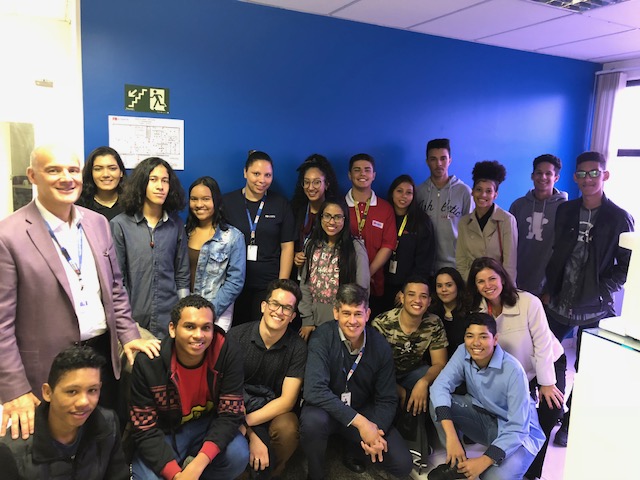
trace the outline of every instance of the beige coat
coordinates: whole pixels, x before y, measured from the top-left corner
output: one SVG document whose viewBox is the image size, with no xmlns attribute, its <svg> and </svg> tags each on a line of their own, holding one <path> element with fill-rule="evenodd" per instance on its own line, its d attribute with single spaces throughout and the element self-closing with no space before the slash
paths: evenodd
<svg viewBox="0 0 640 480">
<path fill-rule="evenodd" d="M 458 237 L 456 249 L 456 267 L 466 282 L 472 263 L 476 258 L 485 257 L 491 257 L 501 262 L 515 284 L 517 269 L 517 241 L 518 232 L 515 218 L 496 204 L 494 210 L 484 229 L 481 230 L 474 211 L 461 218 L 458 227 Z M 500 245 L 499 236 L 502 240 Z"/>
</svg>

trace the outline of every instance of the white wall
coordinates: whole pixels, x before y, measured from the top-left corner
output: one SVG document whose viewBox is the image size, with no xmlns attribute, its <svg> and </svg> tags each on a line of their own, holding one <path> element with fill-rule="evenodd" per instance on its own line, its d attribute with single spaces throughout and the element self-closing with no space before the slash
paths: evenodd
<svg viewBox="0 0 640 480">
<path fill-rule="evenodd" d="M 77 0 L 70 0 L 62 6 L 62 14 L 56 18 L 34 17 L 27 10 L 0 8 L 0 63 L 2 67 L 0 78 L 0 122 L 15 122 L 30 123 L 34 125 L 36 145 L 48 143 L 62 143 L 70 145 L 79 153 L 83 153 L 83 123 L 81 67 L 79 25 L 79 6 Z M 1 145 L 0 152 L 0 219 L 11 212 L 10 196 L 11 173 L 8 168 L 7 145 Z M 54 83 L 51 88 L 36 85 L 36 81 L 45 79 Z M 33 0 L 24 0 L 33 7 Z M 24 175 L 24 172 L 12 172 L 17 175 Z M 32 8 L 31 11 L 44 11 Z"/>
</svg>

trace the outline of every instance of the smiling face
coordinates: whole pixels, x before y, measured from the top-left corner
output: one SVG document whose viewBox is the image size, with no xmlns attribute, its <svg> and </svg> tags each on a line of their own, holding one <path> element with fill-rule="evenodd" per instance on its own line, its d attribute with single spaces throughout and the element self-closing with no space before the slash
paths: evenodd
<svg viewBox="0 0 640 480">
<path fill-rule="evenodd" d="M 263 301 L 261 305 L 262 319 L 263 326 L 272 333 L 279 333 L 285 331 L 288 326 L 295 318 L 296 298 L 294 294 L 284 289 L 274 289 L 268 301 Z"/>
<path fill-rule="evenodd" d="M 426 161 L 429 168 L 431 177 L 437 181 L 446 181 L 448 178 L 448 169 L 451 162 L 449 151 L 445 148 L 432 148 L 427 151 L 427 157 Z"/>
<path fill-rule="evenodd" d="M 574 180 L 578 186 L 583 197 L 601 197 L 603 193 L 604 183 L 609 177 L 609 172 L 603 169 L 599 162 L 595 161 L 587 161 L 579 164 L 576 168 L 576 172 L 579 171 L 587 172 L 597 170 L 595 171 L 600 171 L 599 176 L 593 178 L 588 174 L 583 178 L 578 178 L 574 172 Z"/>
<path fill-rule="evenodd" d="M 113 155 L 103 155 L 95 157 L 92 169 L 92 177 L 98 191 L 111 191 L 117 188 L 123 175 L 123 173 Z"/>
<path fill-rule="evenodd" d="M 322 202 L 325 200 L 326 182 L 325 176 L 319 168 L 311 167 L 305 171 L 302 182 L 303 190 L 309 201 L 310 202 Z"/>
<path fill-rule="evenodd" d="M 495 183 L 489 180 L 479 180 L 474 186 L 472 192 L 477 211 L 482 215 L 483 215 L 490 209 L 498 195 Z"/>
<path fill-rule="evenodd" d="M 448 306 L 454 305 L 457 299 L 458 291 L 457 286 L 453 278 L 448 274 L 444 273 L 437 276 L 436 279 L 436 294 L 443 303 Z"/>
<path fill-rule="evenodd" d="M 52 431 L 68 433 L 82 426 L 97 406 L 100 394 L 101 382 L 100 370 L 96 368 L 82 368 L 66 372 L 59 378 L 54 388 L 51 388 L 49 384 L 45 383 L 42 388 L 43 399 L 50 403 L 49 424 L 53 426 Z"/>
<path fill-rule="evenodd" d="M 189 197 L 189 207 L 191 211 L 201 224 L 209 222 L 210 223 L 215 211 L 212 193 L 210 189 L 206 185 L 200 184 L 192 188 Z"/>
<path fill-rule="evenodd" d="M 404 215 L 412 202 L 414 197 L 414 189 L 410 182 L 402 182 L 393 190 L 392 195 L 392 199 L 393 205 L 397 215 Z"/>
<path fill-rule="evenodd" d="M 188 367 L 197 366 L 203 359 L 206 351 L 213 339 L 214 328 L 213 311 L 209 308 L 184 307 L 181 312 L 180 318 L 177 325 L 172 322 L 169 323 L 169 334 L 175 341 L 176 354 L 181 364 Z"/>
<path fill-rule="evenodd" d="M 71 153 L 64 150 L 41 148 L 36 151 L 31 167 L 30 165 L 27 170 L 27 176 L 31 183 L 37 186 L 38 200 L 47 210 L 66 221 L 73 205 L 79 198 L 82 188 L 82 175 L 79 161 L 77 157 Z"/>
<path fill-rule="evenodd" d="M 481 325 L 471 324 L 466 330 L 464 340 L 465 346 L 471 357 L 480 368 L 486 368 L 490 361 L 498 341 L 497 335 L 495 336 L 491 333 L 486 325 Z"/>
<path fill-rule="evenodd" d="M 329 243 L 335 243 L 339 234 L 342 232 L 345 222 L 344 213 L 341 207 L 336 204 L 327 204 L 321 216 L 321 224 L 322 228 L 328 237 Z M 342 216 L 342 218 L 338 220 L 337 216 Z"/>
<path fill-rule="evenodd" d="M 430 304 L 429 289 L 427 285 L 422 283 L 408 283 L 400 295 L 400 299 L 404 309 L 411 317 L 422 317 Z"/>
<path fill-rule="evenodd" d="M 358 160 L 353 163 L 348 174 L 348 176 L 354 188 L 363 190 L 371 188 L 372 183 L 375 179 L 376 175 L 372 163 L 366 160 Z"/>
<path fill-rule="evenodd" d="M 258 200 L 262 198 L 270 186 L 273 180 L 273 171 L 272 164 L 266 160 L 255 160 L 248 168 L 244 170 L 244 177 L 246 180 L 246 191 L 247 197 L 251 200 Z"/>
<path fill-rule="evenodd" d="M 359 305 L 351 305 L 341 304 L 339 308 L 333 308 L 334 318 L 338 321 L 339 327 L 345 337 L 353 345 L 359 345 L 363 338 L 363 332 L 371 312 L 363 303 Z"/>
<path fill-rule="evenodd" d="M 489 268 L 484 268 L 477 273 L 475 280 L 476 287 L 481 296 L 485 298 L 488 302 L 495 303 L 500 302 L 500 295 L 503 289 L 503 284 L 502 279 L 498 273 Z"/>
<path fill-rule="evenodd" d="M 555 171 L 555 166 L 549 162 L 539 162 L 531 176 L 534 184 L 534 193 L 540 198 L 547 198 L 552 195 L 554 186 L 559 179 L 559 173 Z"/>
<path fill-rule="evenodd" d="M 162 165 L 158 165 L 150 172 L 146 192 L 145 203 L 151 206 L 161 206 L 165 203 L 170 187 L 169 175 L 167 169 Z"/>
</svg>

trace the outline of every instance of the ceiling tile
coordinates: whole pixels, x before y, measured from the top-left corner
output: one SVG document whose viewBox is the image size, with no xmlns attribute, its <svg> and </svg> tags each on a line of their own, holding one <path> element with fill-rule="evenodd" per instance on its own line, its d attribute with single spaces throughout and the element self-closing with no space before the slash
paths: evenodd
<svg viewBox="0 0 640 480">
<path fill-rule="evenodd" d="M 544 48 L 611 34 L 629 30 L 629 27 L 581 16 L 577 13 L 572 15 L 501 34 L 481 39 L 483 43 L 517 49 L 535 51 Z"/>
<path fill-rule="evenodd" d="M 640 49 L 640 30 L 630 30 L 625 32 L 563 45 L 538 50 L 539 53 L 543 53 L 560 56 L 565 56 L 573 58 L 578 58 L 592 60 L 605 58 L 607 60 L 598 60 L 599 63 L 613 61 L 616 56 L 623 54 L 632 54 Z"/>
<path fill-rule="evenodd" d="M 327 15 L 336 10 L 352 2 L 354 0 L 263 0 L 239 0 L 248 3 L 252 3 L 308 13 Z"/>
<path fill-rule="evenodd" d="M 440 17 L 482 2 L 487 0 L 458 0 L 436 1 L 414 0 L 361 0 L 335 13 L 335 17 L 373 24 L 404 29 L 433 18 Z"/>
<path fill-rule="evenodd" d="M 492 0 L 412 28 L 411 30 L 440 36 L 451 37 L 468 40 L 474 40 L 495 34 L 500 33 L 571 14 L 556 8 L 526 2 L 510 0 Z"/>
<path fill-rule="evenodd" d="M 630 0 L 622 3 L 597 9 L 583 13 L 585 16 L 630 26 L 640 28 L 640 0 Z"/>
</svg>

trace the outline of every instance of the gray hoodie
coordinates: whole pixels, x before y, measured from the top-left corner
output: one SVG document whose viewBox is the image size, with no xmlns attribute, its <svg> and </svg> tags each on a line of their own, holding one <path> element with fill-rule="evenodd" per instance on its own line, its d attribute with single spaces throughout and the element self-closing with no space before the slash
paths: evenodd
<svg viewBox="0 0 640 480">
<path fill-rule="evenodd" d="M 458 231 L 458 222 L 462 216 L 471 212 L 474 206 L 471 197 L 471 188 L 452 174 L 449 181 L 442 189 L 438 189 L 432 181 L 430 177 L 416 188 L 416 196 L 419 206 L 432 220 L 436 236 L 436 257 L 434 267 L 435 271 L 445 266 L 455 267 L 456 263 L 455 256 Z"/>
<path fill-rule="evenodd" d="M 559 205 L 567 200 L 568 196 L 566 192 L 558 191 L 555 187 L 552 196 L 545 200 L 537 200 L 531 189 L 526 195 L 515 200 L 508 211 L 516 218 L 518 228 L 517 285 L 520 289 L 528 291 L 536 295 L 541 293 L 545 283 L 545 269 L 552 253 L 556 211 Z"/>
</svg>

